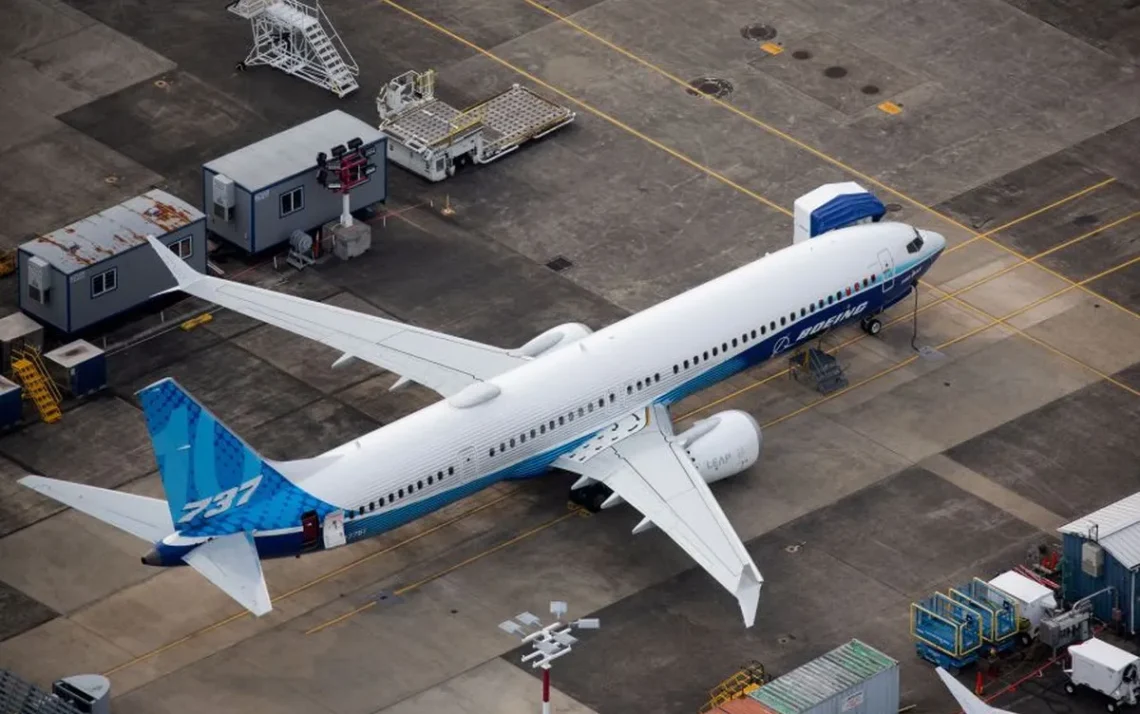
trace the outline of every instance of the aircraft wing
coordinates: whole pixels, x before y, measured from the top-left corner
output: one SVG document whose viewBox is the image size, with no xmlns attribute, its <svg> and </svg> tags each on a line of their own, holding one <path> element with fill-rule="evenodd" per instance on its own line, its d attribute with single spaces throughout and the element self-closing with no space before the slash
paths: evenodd
<svg viewBox="0 0 1140 714">
<path fill-rule="evenodd" d="M 1011 712 L 993 707 L 975 695 L 945 670 L 941 667 L 936 667 L 935 671 L 942 680 L 965 714 L 1015 714 Z"/>
<path fill-rule="evenodd" d="M 674 441 L 672 424 L 666 407 L 658 405 L 646 416 L 644 427 L 614 442 L 585 461 L 572 458 L 560 458 L 553 465 L 603 483 L 618 496 L 643 514 L 646 518 L 634 531 L 639 532 L 651 523 L 667 534 L 724 587 L 737 598 L 747 627 L 753 626 L 763 580 L 756 566 L 704 480 L 682 446 Z"/>
<path fill-rule="evenodd" d="M 528 359 L 503 349 L 394 321 L 253 286 L 200 274 L 153 237 L 147 237 L 158 256 L 176 279 L 179 290 L 247 316 L 322 343 L 342 352 L 344 356 L 360 358 L 397 374 L 428 387 L 447 397 L 475 382 L 489 379 L 524 363 Z"/>
</svg>

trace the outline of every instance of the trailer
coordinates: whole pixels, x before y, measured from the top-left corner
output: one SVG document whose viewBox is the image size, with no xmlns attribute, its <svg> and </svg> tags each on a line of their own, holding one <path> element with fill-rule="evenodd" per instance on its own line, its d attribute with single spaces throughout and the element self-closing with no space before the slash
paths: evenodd
<svg viewBox="0 0 1140 714">
<path fill-rule="evenodd" d="M 1097 638 L 1093 638 L 1085 642 L 1070 646 L 1068 650 L 1071 660 L 1071 668 L 1063 670 L 1069 678 L 1064 690 L 1070 695 L 1075 694 L 1078 688 L 1084 687 L 1104 695 L 1107 712 L 1115 712 L 1122 705 L 1135 706 L 1140 698 L 1140 657 Z"/>
<path fill-rule="evenodd" d="M 975 609 L 954 600 L 941 592 L 911 605 L 911 633 L 915 640 L 918 655 L 954 674 L 977 660 L 979 650 L 983 643 L 981 616 Z"/>
<path fill-rule="evenodd" d="M 1017 601 L 1009 595 L 985 581 L 975 577 L 969 582 L 951 589 L 950 598 L 973 609 L 979 614 L 982 624 L 982 637 L 985 644 L 995 648 L 1000 652 L 1013 648 L 1018 642 L 1017 633 L 1022 632 L 1022 644 L 1029 644 L 1031 639 L 1028 634 L 1028 622 L 1022 627 Z"/>
<path fill-rule="evenodd" d="M 518 84 L 466 110 L 459 110 L 434 97 L 434 70 L 423 73 L 409 71 L 389 81 L 379 92 L 376 103 L 381 122 L 379 128 L 388 138 L 387 154 L 389 160 L 432 182 L 437 182 L 453 175 L 457 167 L 467 163 L 487 164 L 513 152 L 526 142 L 538 139 L 573 122 L 576 113 Z"/>
</svg>

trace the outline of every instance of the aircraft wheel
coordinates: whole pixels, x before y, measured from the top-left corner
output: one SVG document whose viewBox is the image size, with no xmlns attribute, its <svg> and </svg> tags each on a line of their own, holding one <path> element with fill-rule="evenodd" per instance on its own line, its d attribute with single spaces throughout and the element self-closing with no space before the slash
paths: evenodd
<svg viewBox="0 0 1140 714">
<path fill-rule="evenodd" d="M 878 318 L 872 317 L 863 320 L 861 324 L 863 330 L 869 335 L 876 336 L 881 332 L 882 326 L 881 322 Z"/>
<path fill-rule="evenodd" d="M 1064 685 L 1064 690 L 1067 694 L 1071 695 L 1075 694 L 1076 690 L 1075 686 L 1070 682 L 1066 682 Z"/>
<path fill-rule="evenodd" d="M 244 72 L 247 67 L 245 61 L 241 61 L 235 64 L 235 71 L 240 72 Z"/>
</svg>

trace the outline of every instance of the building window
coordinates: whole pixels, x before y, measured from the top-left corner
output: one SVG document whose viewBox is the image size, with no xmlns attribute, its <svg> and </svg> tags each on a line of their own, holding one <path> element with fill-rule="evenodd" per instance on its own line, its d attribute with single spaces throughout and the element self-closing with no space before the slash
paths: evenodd
<svg viewBox="0 0 1140 714">
<path fill-rule="evenodd" d="M 169 245 L 170 250 L 183 260 L 187 260 L 193 256 L 193 240 L 191 235 L 176 241 Z"/>
<path fill-rule="evenodd" d="M 115 290 L 117 287 L 117 269 L 113 269 L 94 275 L 91 279 L 91 294 L 93 298 Z"/>
<path fill-rule="evenodd" d="M 304 203 L 303 186 L 297 187 L 285 192 L 280 195 L 280 214 L 282 218 L 297 212 L 304 208 Z"/>
</svg>

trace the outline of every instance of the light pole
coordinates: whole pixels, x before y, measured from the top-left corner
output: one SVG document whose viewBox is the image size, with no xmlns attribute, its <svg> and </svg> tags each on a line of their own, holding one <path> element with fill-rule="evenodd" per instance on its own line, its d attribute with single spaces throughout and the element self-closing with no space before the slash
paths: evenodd
<svg viewBox="0 0 1140 714">
<path fill-rule="evenodd" d="M 551 611 L 557 619 L 552 623 L 544 626 L 538 617 L 528 612 L 521 613 L 513 619 L 500 623 L 499 628 L 508 633 L 519 637 L 524 644 L 531 644 L 535 650 L 522 656 L 520 661 L 532 663 L 532 668 L 543 668 L 543 714 L 551 714 L 549 695 L 551 661 L 569 653 L 573 645 L 580 640 L 570 634 L 572 628 L 587 629 L 597 629 L 601 626 L 598 618 L 582 618 L 570 623 L 563 622 L 563 617 L 569 609 L 565 601 L 551 601 Z M 539 628 L 529 633 L 528 628 Z"/>
<path fill-rule="evenodd" d="M 377 167 L 367 160 L 377 152 L 375 146 L 364 147 L 361 138 L 353 138 L 344 145 L 337 145 L 330 150 L 331 160 L 323 151 L 317 154 L 318 173 L 317 180 L 319 184 L 331 191 L 342 194 L 342 207 L 341 224 L 347 228 L 353 225 L 350 209 L 350 201 L 349 194 L 352 189 L 369 182 Z"/>
</svg>

